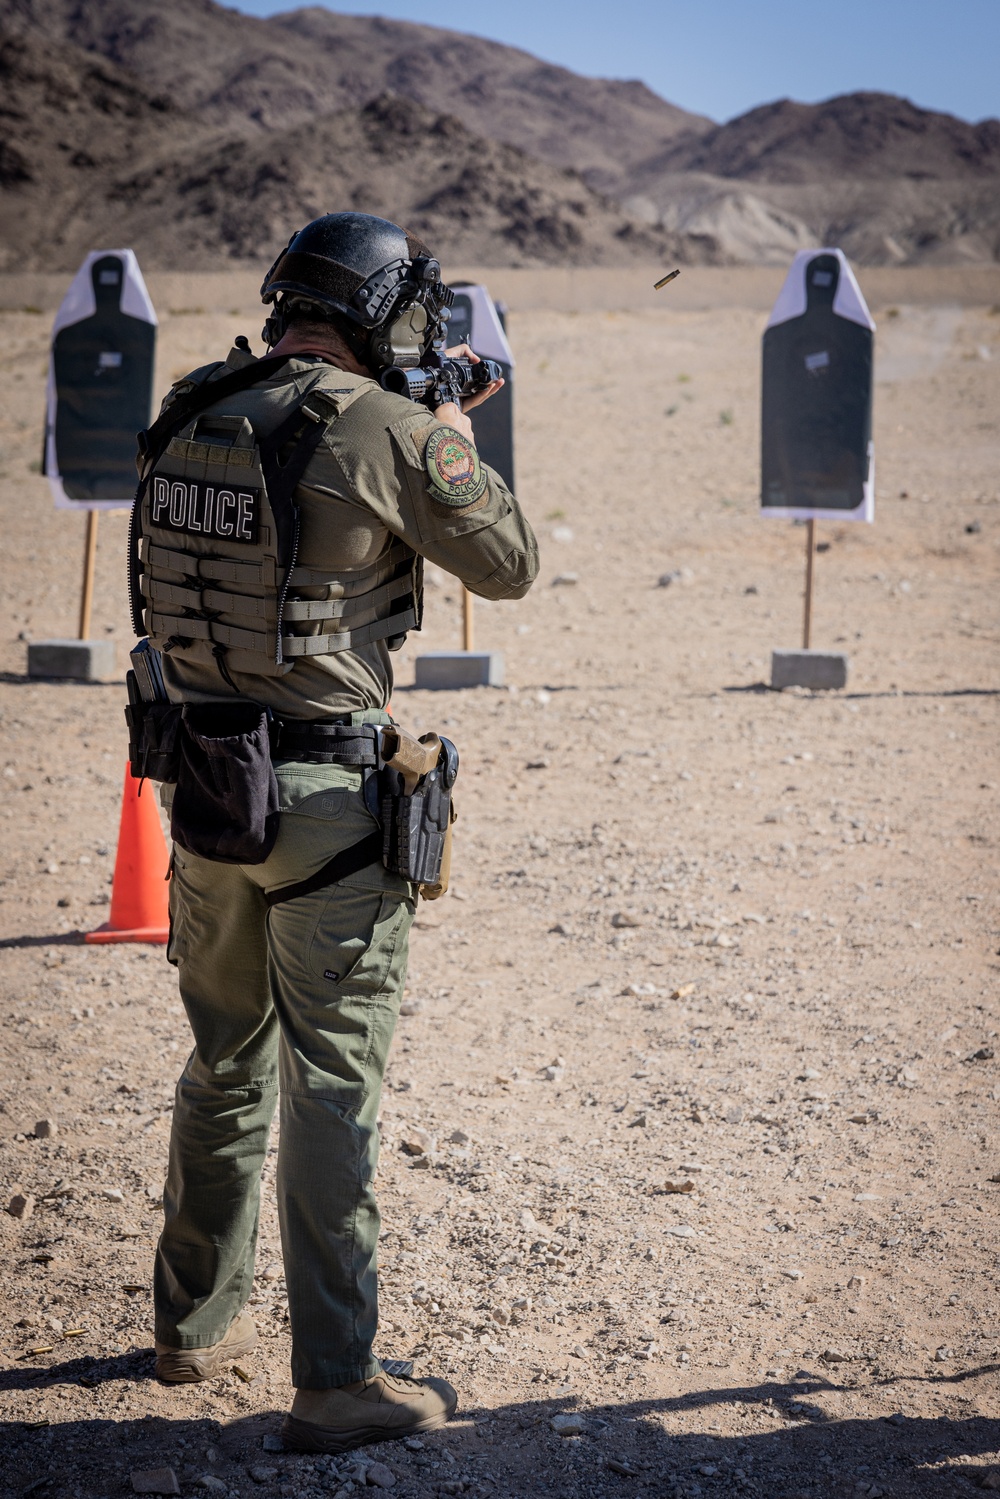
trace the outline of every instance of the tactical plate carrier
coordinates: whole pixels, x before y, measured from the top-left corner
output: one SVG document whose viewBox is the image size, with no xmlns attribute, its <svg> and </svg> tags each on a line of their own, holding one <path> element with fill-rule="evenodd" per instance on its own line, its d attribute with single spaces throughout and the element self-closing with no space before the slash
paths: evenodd
<svg viewBox="0 0 1000 1499">
<path fill-rule="evenodd" d="M 397 649 L 408 630 L 419 627 L 421 608 L 421 559 L 403 542 L 394 538 L 374 564 L 339 574 L 298 565 L 300 517 L 293 493 L 338 407 L 322 390 L 326 370 L 274 431 L 260 438 L 246 417 L 205 411 L 228 395 L 268 377 L 283 360 L 271 358 L 202 384 L 176 401 L 145 436 L 146 463 L 133 522 L 133 614 L 136 627 L 159 650 L 216 659 L 225 677 L 231 671 L 271 676 L 286 674 L 300 657 L 332 654 L 383 639 Z"/>
</svg>

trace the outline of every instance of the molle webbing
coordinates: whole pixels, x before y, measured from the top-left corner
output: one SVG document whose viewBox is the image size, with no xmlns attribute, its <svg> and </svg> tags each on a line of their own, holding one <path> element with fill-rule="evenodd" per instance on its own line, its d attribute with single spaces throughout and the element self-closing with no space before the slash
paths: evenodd
<svg viewBox="0 0 1000 1499">
<path fill-rule="evenodd" d="M 131 620 L 135 635 L 140 636 L 146 633 L 141 600 L 139 547 L 142 536 L 142 510 L 153 467 L 173 436 L 196 415 L 210 406 L 267 378 L 287 363 L 292 355 L 273 355 L 247 365 L 215 380 L 210 376 L 223 365 L 217 363 L 195 388 L 178 397 L 138 438 L 139 451 L 143 464 L 130 515 L 128 538 L 128 585 Z"/>
</svg>

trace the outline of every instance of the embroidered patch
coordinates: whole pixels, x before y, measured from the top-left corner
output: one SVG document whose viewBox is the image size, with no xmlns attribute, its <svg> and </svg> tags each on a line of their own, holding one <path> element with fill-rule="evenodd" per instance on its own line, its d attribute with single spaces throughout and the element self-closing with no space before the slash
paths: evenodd
<svg viewBox="0 0 1000 1499">
<path fill-rule="evenodd" d="M 432 430 L 425 449 L 425 464 L 436 498 L 450 505 L 463 506 L 478 500 L 486 489 L 487 479 L 483 472 L 476 449 L 465 437 L 449 426 L 443 425 Z"/>
</svg>

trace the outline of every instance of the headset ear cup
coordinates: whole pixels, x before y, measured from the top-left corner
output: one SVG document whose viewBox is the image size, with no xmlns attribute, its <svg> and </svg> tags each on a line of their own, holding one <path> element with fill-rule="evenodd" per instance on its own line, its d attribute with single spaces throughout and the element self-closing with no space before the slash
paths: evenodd
<svg viewBox="0 0 1000 1499">
<path fill-rule="evenodd" d="M 276 310 L 267 319 L 261 331 L 261 336 L 267 347 L 273 347 L 279 342 L 285 331 L 286 324 L 283 316 Z"/>
</svg>

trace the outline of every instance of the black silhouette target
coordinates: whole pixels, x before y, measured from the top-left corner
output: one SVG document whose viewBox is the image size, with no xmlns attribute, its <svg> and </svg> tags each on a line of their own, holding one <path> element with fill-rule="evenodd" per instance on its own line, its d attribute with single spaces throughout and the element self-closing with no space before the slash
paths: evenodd
<svg viewBox="0 0 1000 1499">
<path fill-rule="evenodd" d="M 874 325 L 845 257 L 839 250 L 799 252 L 774 309 L 763 339 L 761 513 L 808 518 L 872 519 L 874 481 L 872 435 L 873 342 Z"/>
<path fill-rule="evenodd" d="M 99 508 L 130 503 L 136 486 L 136 434 L 150 423 L 156 332 L 156 319 L 134 254 L 130 251 L 92 253 L 79 271 L 57 316 L 52 344 L 44 469 L 51 482 L 57 505 L 67 508 Z"/>
<path fill-rule="evenodd" d="M 505 385 L 487 401 L 469 413 L 480 458 L 498 473 L 510 490 L 514 492 L 513 380 L 514 360 L 499 313 L 485 286 L 461 283 L 455 285 L 455 300 L 448 328 L 448 345 L 453 346 L 465 342 L 480 356 L 496 360 L 502 367 Z"/>
</svg>

